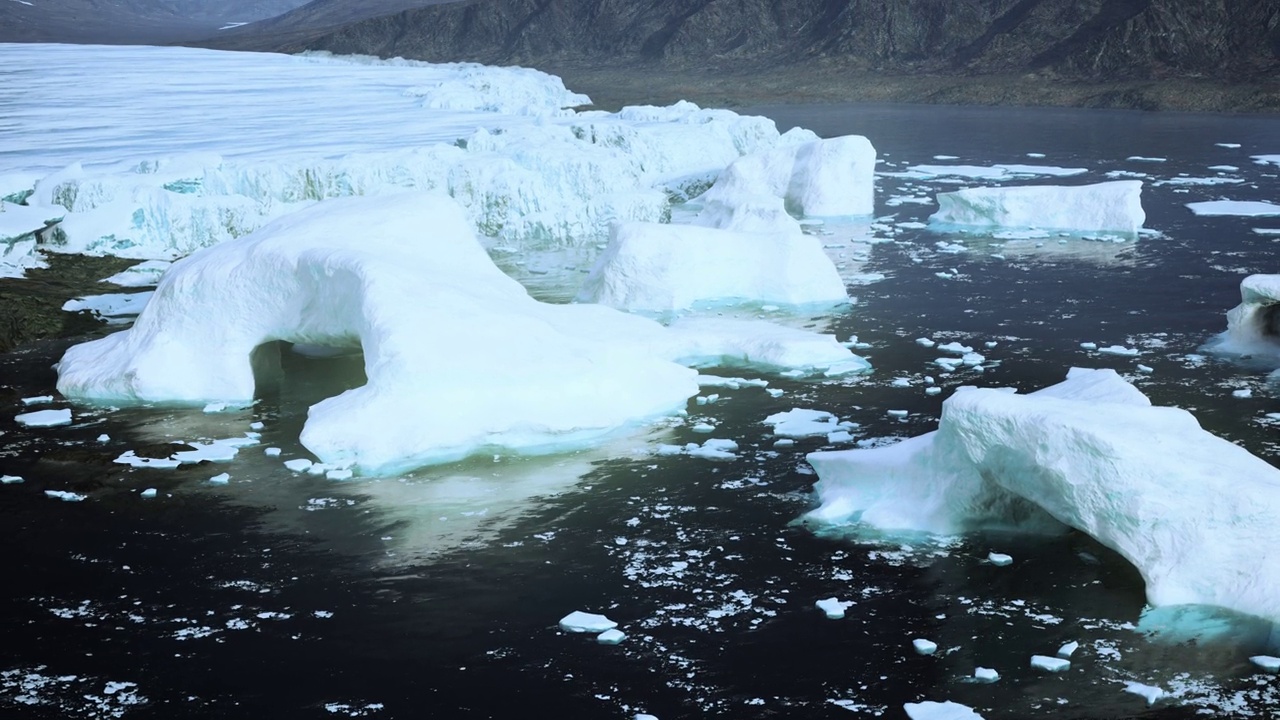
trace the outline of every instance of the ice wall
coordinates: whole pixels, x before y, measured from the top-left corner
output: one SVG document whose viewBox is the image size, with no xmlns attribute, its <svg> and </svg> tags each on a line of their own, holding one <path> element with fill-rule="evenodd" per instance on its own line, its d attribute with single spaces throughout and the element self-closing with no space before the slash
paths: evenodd
<svg viewBox="0 0 1280 720">
<path fill-rule="evenodd" d="M 1156 407 L 1111 370 L 1071 370 L 1066 381 L 1027 396 L 988 390 L 960 391 L 945 402 L 938 431 L 883 448 L 809 454 L 820 479 L 814 489 L 821 504 L 808 517 L 822 524 L 864 523 L 888 529 L 953 533 L 981 527 L 1042 526 L 1050 518 L 1087 533 L 1134 563 L 1146 582 L 1148 599 L 1154 605 L 1193 604 L 1214 605 L 1280 622 L 1280 553 L 1272 540 L 1280 515 L 1280 471 L 1232 443 L 1204 431 L 1190 413 L 1176 408 Z"/>
<path fill-rule="evenodd" d="M 287 216 L 251 234 L 197 252 L 173 264 L 131 329 L 70 348 L 58 364 L 58 390 L 72 400 L 121 404 L 145 402 L 251 403 L 255 390 L 255 367 L 270 367 L 270 341 L 363 348 L 368 383 L 312 406 L 300 441 L 324 461 L 373 474 L 452 460 L 477 452 L 550 452 L 594 442 L 607 433 L 680 408 L 699 389 L 691 365 L 732 363 L 770 369 L 850 369 L 862 361 L 830 337 L 756 322 L 693 321 L 666 328 L 656 322 L 598 305 L 541 304 L 495 266 L 479 242 L 461 206 L 447 196 L 403 193 L 392 196 L 332 199 Z"/>
<path fill-rule="evenodd" d="M 1142 227 L 1146 217 L 1140 202 L 1142 181 L 1124 180 L 1077 186 L 1048 185 L 970 188 L 937 194 L 939 210 L 928 218 L 933 225 L 990 228 L 1031 228 L 1087 232 L 1111 232 L 1133 235 Z"/>
</svg>

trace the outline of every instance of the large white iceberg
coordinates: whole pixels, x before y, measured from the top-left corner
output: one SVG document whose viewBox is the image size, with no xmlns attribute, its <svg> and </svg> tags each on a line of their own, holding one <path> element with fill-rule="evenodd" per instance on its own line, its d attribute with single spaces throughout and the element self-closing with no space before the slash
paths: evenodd
<svg viewBox="0 0 1280 720">
<path fill-rule="evenodd" d="M 874 213 L 874 171 L 877 155 L 869 140 L 861 136 L 844 136 L 789 144 L 748 154 L 730 164 L 707 191 L 695 200 L 702 207 L 693 223 L 718 228 L 756 232 L 785 231 L 794 223 L 789 216 L 834 216 L 867 215 Z"/>
<path fill-rule="evenodd" d="M 990 228 L 1033 228 L 1088 232 L 1108 232 L 1136 234 L 1146 220 L 1140 200 L 1142 181 L 1124 180 L 1077 186 L 1048 185 L 968 188 L 952 192 L 937 193 L 939 210 L 928 218 L 932 224 Z"/>
<path fill-rule="evenodd" d="M 277 221 L 255 233 L 195 253 L 171 266 L 132 328 L 67 350 L 58 367 L 58 390 L 70 399 L 105 402 L 249 403 L 255 395 L 255 367 L 270 368 L 275 341 L 363 348 L 367 383 L 316 404 L 310 410 L 300 441 L 324 462 L 373 474 L 453 460 L 475 452 L 544 452 L 582 445 L 635 422 L 679 410 L 698 390 L 695 371 L 678 363 L 751 365 L 766 368 L 830 368 L 862 362 L 830 337 L 756 322 L 690 319 L 671 328 L 600 305 L 552 305 L 538 302 L 493 264 L 457 203 L 445 196 L 401 194 L 392 196 L 328 200 Z"/>
<path fill-rule="evenodd" d="M 7 150 L 9 165 L 0 175 L 0 194 L 33 192 L 26 203 L 67 217 L 50 235 L 53 250 L 168 260 L 250 232 L 278 217 L 329 197 L 427 191 L 450 194 L 464 206 L 477 231 L 509 245 L 586 243 L 604 239 L 613 220 L 663 221 L 674 198 L 698 192 L 739 156 L 816 139 L 808 130 L 779 134 L 772 120 L 680 103 L 666 108 L 638 107 L 616 113 L 571 111 L 590 99 L 565 89 L 559 78 L 532 70 L 366 58 L 223 52 L 187 48 L 0 45 L 0 64 L 12 72 L 0 87 L 0 104 L 24 108 L 24 127 L 59 131 L 22 133 Z M 95 108 L 93 113 L 65 114 L 66 106 Z"/>
<path fill-rule="evenodd" d="M 752 300 L 770 303 L 797 304 L 848 302 L 847 292 L 837 270 L 817 238 L 796 232 L 777 234 L 739 232 L 689 225 L 646 223 L 620 223 L 613 228 L 608 246 L 591 270 L 578 295 L 578 299 L 631 310 L 670 311 L 688 308 L 700 301 Z"/>
<path fill-rule="evenodd" d="M 1280 359 L 1280 274 L 1256 274 L 1245 277 L 1240 286 L 1241 303 L 1227 312 L 1227 330 L 1208 344 L 1208 349 L 1234 355 L 1259 355 Z"/>
<path fill-rule="evenodd" d="M 1190 413 L 1176 408 L 1151 406 L 1147 398 L 1111 370 L 1071 370 L 1066 381 L 1025 396 L 981 388 L 957 393 L 944 403 L 939 430 L 891 446 L 872 449 L 812 453 L 807 457 L 821 478 L 814 489 L 821 504 L 808 518 L 821 524 L 865 523 L 887 529 L 954 533 L 978 528 L 1045 523 L 1050 518 L 1085 532 L 1135 564 L 1145 580 L 1148 599 L 1153 605 L 1196 604 L 1214 605 L 1280 622 L 1280 555 L 1273 538 L 1280 519 L 1280 470 L 1232 443 L 1204 431 Z"/>
</svg>

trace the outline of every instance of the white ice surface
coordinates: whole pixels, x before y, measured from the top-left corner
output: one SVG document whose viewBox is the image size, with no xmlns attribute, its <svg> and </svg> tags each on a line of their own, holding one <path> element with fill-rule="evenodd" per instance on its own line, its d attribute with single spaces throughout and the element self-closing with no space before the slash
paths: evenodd
<svg viewBox="0 0 1280 720">
<path fill-rule="evenodd" d="M 869 366 L 830 336 L 754 321 L 686 318 L 667 326 L 599 305 L 540 303 L 492 263 L 455 200 L 439 195 L 400 194 L 391 196 L 333 199 L 282 219 L 252 235 L 209 248 L 176 263 L 131 329 L 68 349 L 59 366 L 58 389 L 68 398 L 117 404 L 147 402 L 245 404 L 255 393 L 254 349 L 273 340 L 363 348 L 368 383 L 312 406 L 300 440 L 329 467 L 375 474 L 453 460 L 478 452 L 553 452 L 593 443 L 604 435 L 681 409 L 698 390 L 696 371 L 684 366 L 737 366 L 827 374 L 866 370 Z M 268 375 L 274 360 L 268 351 L 255 360 Z"/>
<path fill-rule="evenodd" d="M 0 63 L 8 72 L 0 97 L 13 122 L 0 132 L 7 162 L 0 176 L 0 194 L 33 189 L 30 212 L 66 218 L 51 234 L 51 249 L 167 260 L 251 232 L 273 219 L 329 197 L 431 190 L 455 196 L 478 231 L 511 245 L 590 242 L 603 238 L 612 220 L 661 220 L 669 210 L 668 195 L 700 187 L 741 155 L 816 138 L 800 130 L 781 140 L 773 121 L 680 103 L 668 108 L 626 108 L 617 113 L 567 111 L 588 99 L 566 90 L 558 78 L 528 69 L 318 55 L 300 56 L 177 48 L 13 44 L 0 46 Z"/>
<path fill-rule="evenodd" d="M 1135 235 L 1146 219 L 1140 200 L 1142 182 L 1134 180 L 1124 180 L 1077 186 L 1048 185 L 970 188 L 938 194 L 939 210 L 928 218 L 935 225 L 994 228 L 1032 228 L 1090 232 L 1114 232 Z"/>
<path fill-rule="evenodd" d="M 582 611 L 574 611 L 560 619 L 558 624 L 561 630 L 568 632 L 581 633 L 602 633 L 617 627 L 617 623 L 600 614 L 595 614 Z"/>
<path fill-rule="evenodd" d="M 1111 370 L 1071 370 L 1066 381 L 1026 396 L 981 388 L 955 394 L 944 403 L 938 431 L 880 448 L 811 453 L 808 458 L 821 478 L 814 488 L 821 505 L 808 516 L 819 524 L 865 523 L 879 528 L 952 534 L 980 527 L 1051 527 L 1054 520 L 1081 530 L 1128 559 L 1145 579 L 1148 600 L 1153 606 L 1192 604 L 1213 605 L 1280 622 L 1280 557 L 1271 538 L 1280 516 L 1280 471 L 1232 443 L 1204 431 L 1190 413 L 1176 408 L 1152 407 L 1145 396 Z"/>
<path fill-rule="evenodd" d="M 848 302 L 847 291 L 835 265 L 823 250 L 820 240 L 799 231 L 781 234 L 730 231 L 698 226 L 632 222 L 615 224 L 611 232 L 609 244 L 592 269 L 577 296 L 580 302 L 593 302 L 629 310 L 670 311 L 688 308 L 698 302 L 744 300 L 789 304 L 831 304 Z"/>
<path fill-rule="evenodd" d="M 904 710 L 910 720 L 982 720 L 982 716 L 967 706 L 950 701 L 943 702 L 925 701 L 925 702 L 904 704 Z"/>
<path fill-rule="evenodd" d="M 1280 274 L 1255 274 L 1244 277 L 1240 284 L 1241 303 L 1227 312 L 1227 330 L 1208 342 L 1206 349 L 1230 355 L 1268 357 L 1280 362 Z"/>
<path fill-rule="evenodd" d="M 1280 216 L 1280 205 L 1264 201 L 1217 200 L 1188 203 L 1187 207 L 1197 216 L 1244 216 L 1249 217 Z"/>
<path fill-rule="evenodd" d="M 828 619 L 840 619 L 844 618 L 848 608 L 854 604 L 852 601 L 843 601 L 839 600 L 835 597 L 815 601 L 815 605 L 818 609 L 823 611 Z"/>
<path fill-rule="evenodd" d="M 48 427 L 71 424 L 72 420 L 72 410 L 64 408 L 65 409 L 51 409 L 35 411 L 16 415 L 14 419 L 17 424 L 28 427 Z"/>
<path fill-rule="evenodd" d="M 1070 662 L 1062 658 L 1038 655 L 1033 655 L 1030 662 L 1030 667 L 1054 673 L 1065 671 L 1070 668 Z"/>
</svg>

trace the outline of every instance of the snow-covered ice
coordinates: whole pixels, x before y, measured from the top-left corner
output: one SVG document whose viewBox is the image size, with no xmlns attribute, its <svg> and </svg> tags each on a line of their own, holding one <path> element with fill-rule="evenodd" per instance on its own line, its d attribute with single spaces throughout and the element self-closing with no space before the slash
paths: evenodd
<svg viewBox="0 0 1280 720">
<path fill-rule="evenodd" d="M 72 412 L 69 408 L 62 409 L 48 409 L 19 414 L 14 417 L 15 422 L 21 426 L 32 427 L 50 427 L 70 424 L 72 420 Z"/>
<path fill-rule="evenodd" d="M 793 408 L 793 409 L 772 414 L 764 419 L 764 423 L 773 426 L 773 432 L 778 437 L 791 439 L 824 436 L 839 429 L 837 417 L 829 412 L 811 409 Z"/>
<path fill-rule="evenodd" d="M 844 618 L 848 608 L 855 603 L 851 601 L 841 601 L 834 597 L 815 601 L 815 605 L 819 610 L 823 611 L 828 619 L 840 619 Z"/>
<path fill-rule="evenodd" d="M 1153 705 L 1165 695 L 1165 691 L 1161 688 L 1132 681 L 1125 681 L 1125 686 L 1124 691 L 1144 698 L 1149 706 Z"/>
<path fill-rule="evenodd" d="M 574 611 L 560 619 L 558 625 L 562 631 L 577 633 L 602 633 L 617 627 L 617 623 L 600 614 L 595 614 L 582 611 Z"/>
<path fill-rule="evenodd" d="M 999 674 L 995 669 L 978 666 L 974 672 L 974 679 L 980 682 L 992 683 L 999 680 Z"/>
<path fill-rule="evenodd" d="M 1078 641 L 1070 641 L 1070 642 L 1063 644 L 1058 650 L 1056 654 L 1062 658 L 1070 658 L 1075 652 L 1078 649 L 1079 645 Z"/>
<path fill-rule="evenodd" d="M 1240 287 L 1241 302 L 1227 312 L 1227 330 L 1208 342 L 1206 349 L 1231 355 L 1261 355 L 1265 357 L 1273 357 L 1280 362 L 1280 274 L 1255 274 L 1243 278 Z"/>
<path fill-rule="evenodd" d="M 937 650 L 937 644 L 930 640 L 917 638 L 912 641 L 913 648 L 916 653 L 922 655 L 933 655 Z"/>
<path fill-rule="evenodd" d="M 615 628 L 603 631 L 596 636 L 597 643 L 604 645 L 619 645 L 626 637 L 625 633 Z"/>
<path fill-rule="evenodd" d="M 910 720 L 982 720 L 982 716 L 967 706 L 950 701 L 942 702 L 926 701 L 918 703 L 905 703 L 903 707 Z"/>
<path fill-rule="evenodd" d="M 281 219 L 255 234 L 203 250 L 174 264 L 131 329 L 68 349 L 59 365 L 58 389 L 68 398 L 107 403 L 173 402 L 247 404 L 254 397 L 256 369 L 273 367 L 274 339 L 319 345 L 363 347 L 368 383 L 312 406 L 300 440 L 326 464 L 372 474 L 455 460 L 483 448 L 525 452 L 555 452 L 592 443 L 606 434 L 679 410 L 698 389 L 694 366 L 730 365 L 831 374 L 866 371 L 870 365 L 828 336 L 753 320 L 685 317 L 669 326 L 599 305 L 540 303 L 492 263 L 455 200 L 439 195 L 398 194 L 390 196 L 333 199 Z"/>
<path fill-rule="evenodd" d="M 1197 216 L 1240 216 L 1251 217 L 1280 216 L 1280 205 L 1264 201 L 1217 200 L 1188 203 L 1187 207 Z"/>
<path fill-rule="evenodd" d="M 934 225 L 991 228 L 1033 228 L 1089 232 L 1113 232 L 1131 235 L 1137 233 L 1146 219 L 1140 200 L 1142 183 L 1134 179 L 1077 186 L 1061 186 L 1051 185 L 971 188 L 938 194 L 939 210 L 928 218 Z"/>
<path fill-rule="evenodd" d="M 30 133 L 6 150 L 12 160 L 0 180 L 4 192 L 32 190 L 23 232 L 48 219 L 62 219 L 48 234 L 49 249 L 167 260 L 253 231 L 276 218 L 327 198 L 430 190 L 455 196 L 477 230 L 511 245 L 587 243 L 604 237 L 612 220 L 661 220 L 670 210 L 671 195 L 698 189 L 742 155 L 817 140 L 809 131 L 791 131 L 784 141 L 771 120 L 679 103 L 668 108 L 636 107 L 613 113 L 565 109 L 590 103 L 587 97 L 567 91 L 560 79 L 534 70 L 312 54 L 238 53 L 182 48 L 10 44 L 0 48 L 0 62 L 10 73 L 0 92 L 0 105 L 22 103 L 26 126 L 59 128 L 57 133 Z M 94 108 L 94 112 L 66 114 L 65 107 Z"/>
<path fill-rule="evenodd" d="M 580 302 L 594 302 L 627 310 L 670 311 L 688 308 L 699 302 L 745 300 L 789 304 L 833 304 L 849 302 L 845 286 L 836 268 L 817 238 L 799 233 L 773 234 L 724 230 L 697 226 L 634 222 L 616 224 L 612 230 L 608 246 L 595 263 L 577 296 Z"/>
<path fill-rule="evenodd" d="M 952 534 L 982 527 L 1052 528 L 1058 522 L 1085 532 L 1129 560 L 1145 579 L 1148 601 L 1155 606 L 1190 604 L 1213 605 L 1280 622 L 1280 562 L 1270 536 L 1280 514 L 1280 470 L 1235 444 L 1205 432 L 1191 414 L 1178 408 L 1153 407 L 1143 394 L 1111 370 L 1072 370 L 1065 381 L 1026 396 L 981 388 L 955 394 L 944 403 L 938 430 L 887 447 L 810 453 L 808 458 L 820 477 L 814 488 L 821 505 L 807 517 L 820 524 L 864 523 L 886 529 Z"/>
<path fill-rule="evenodd" d="M 1269 656 L 1265 655 L 1257 655 L 1249 658 L 1250 662 L 1261 669 L 1273 673 L 1280 673 L 1280 657 Z"/>
<path fill-rule="evenodd" d="M 993 565 L 1001 567 L 1011 565 L 1013 561 L 1013 559 L 1010 555 L 996 552 L 990 552 L 988 556 L 988 561 Z"/>
<path fill-rule="evenodd" d="M 1054 673 L 1065 671 L 1070 668 L 1070 662 L 1062 658 L 1039 655 L 1033 655 L 1030 662 L 1030 667 Z"/>
</svg>

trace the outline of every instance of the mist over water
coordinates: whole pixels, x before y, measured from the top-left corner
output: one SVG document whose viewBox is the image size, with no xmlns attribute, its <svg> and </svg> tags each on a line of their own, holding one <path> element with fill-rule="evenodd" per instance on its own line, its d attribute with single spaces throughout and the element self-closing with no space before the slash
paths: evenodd
<svg viewBox="0 0 1280 720">
<path fill-rule="evenodd" d="M 1057 236 L 1002 239 L 970 233 L 939 235 L 919 226 L 937 206 L 917 201 L 960 186 L 953 178 L 880 177 L 876 218 L 811 226 L 851 284 L 852 306 L 797 314 L 760 306 L 709 310 L 767 318 L 857 339 L 876 370 L 871 375 L 818 382 L 766 377 L 777 398 L 757 387 L 703 388 L 716 402 L 690 403 L 686 417 L 574 454 L 527 458 L 485 456 L 389 478 L 337 482 L 289 472 L 280 461 L 307 455 L 296 439 L 310 404 L 364 382 L 359 356 L 310 359 L 287 354 L 283 380 L 249 409 L 213 414 L 173 407 L 79 412 L 73 427 L 30 431 L 5 420 L 5 470 L 27 481 L 0 490 L 0 539 L 6 591 L 0 594 L 0 709 L 19 718 L 630 717 L 902 717 L 902 702 L 955 700 L 991 718 L 1266 717 L 1280 705 L 1280 682 L 1249 665 L 1248 656 L 1276 648 L 1268 627 L 1203 608 L 1148 610 L 1137 570 L 1081 533 L 904 537 L 802 524 L 815 478 L 803 457 L 824 439 L 776 449 L 764 417 L 791 408 L 816 408 L 860 424 L 854 440 L 885 442 L 935 429 L 942 401 L 960 384 L 1033 390 L 1060 381 L 1071 366 L 1115 368 L 1158 404 L 1188 408 L 1204 426 L 1276 464 L 1277 395 L 1266 368 L 1204 353 L 1201 345 L 1223 330 L 1245 274 L 1277 271 L 1280 241 L 1252 229 L 1280 227 L 1280 218 L 1196 217 L 1184 203 L 1213 199 L 1276 200 L 1280 169 L 1249 158 L 1280 149 L 1280 128 L 1263 118 L 1118 112 L 898 106 L 780 106 L 745 109 L 828 135 L 863 133 L 877 146 L 887 174 L 920 164 L 1030 163 L 1089 170 L 1070 179 L 1036 177 L 1003 184 L 1081 184 L 1141 172 L 1148 233 L 1119 242 Z M 261 445 L 244 449 L 234 462 L 169 471 L 129 470 L 109 460 L 129 446 L 238 436 L 263 421 Z M 540 299 L 566 301 L 593 260 L 590 249 L 498 258 Z M 63 343 L 43 343 L 1 358 L 9 419 L 24 397 L 50 392 Z M 654 454 L 657 443 L 703 442 L 699 421 L 740 445 L 739 459 L 724 462 Z M 556 621 L 575 609 L 607 614 L 629 637 L 615 648 L 557 630 Z M 943 376 L 919 337 L 983 347 L 987 369 Z M 1032 654 L 1051 655 L 1071 640 L 1080 643 L 1067 673 L 1049 675 L 1027 667 Z M 1160 686 L 1174 696 L 1150 708 L 1123 681 Z M 813 602 L 831 597 L 854 602 L 842 620 L 826 620 Z M 46 488 L 91 493 L 90 502 L 64 503 L 44 497 Z M 1080 343 L 1137 348 L 1137 358 L 1100 355 Z M 1002 677 L 993 685 L 970 682 L 975 666 L 996 668 Z M 937 642 L 936 656 L 916 655 L 914 638 Z M 991 550 L 1015 556 L 1009 568 L 986 562 Z M 943 393 L 926 396 L 923 376 L 936 376 Z M 1185 178 L 1239 178 L 1239 183 L 1206 185 Z M 206 482 L 221 471 L 232 475 L 225 487 Z"/>
</svg>

